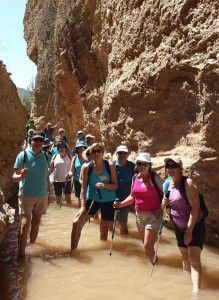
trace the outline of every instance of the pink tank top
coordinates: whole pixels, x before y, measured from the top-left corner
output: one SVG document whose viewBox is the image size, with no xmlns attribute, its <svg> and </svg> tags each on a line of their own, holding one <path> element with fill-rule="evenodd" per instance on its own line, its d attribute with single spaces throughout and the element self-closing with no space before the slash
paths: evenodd
<svg viewBox="0 0 219 300">
<path fill-rule="evenodd" d="M 160 203 L 159 196 L 154 186 L 148 185 L 150 186 L 146 187 L 141 178 L 137 176 L 134 180 L 132 191 L 133 194 L 135 199 L 135 207 L 136 211 L 143 212 L 153 212 L 159 209 L 160 207 Z M 148 176 L 147 182 L 150 182 L 150 177 Z"/>
</svg>

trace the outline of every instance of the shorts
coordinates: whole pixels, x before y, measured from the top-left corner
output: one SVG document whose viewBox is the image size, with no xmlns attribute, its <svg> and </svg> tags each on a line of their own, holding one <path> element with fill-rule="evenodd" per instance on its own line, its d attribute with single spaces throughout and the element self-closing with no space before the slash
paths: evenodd
<svg viewBox="0 0 219 300">
<path fill-rule="evenodd" d="M 113 221 L 114 219 L 114 209 L 113 205 L 114 201 L 110 202 L 98 202 L 94 201 L 89 213 L 89 215 L 93 216 L 97 213 L 96 212 L 100 210 L 101 212 L 101 219 L 107 221 Z M 86 203 L 86 210 L 87 212 L 89 208 L 92 202 L 93 201 L 89 200 Z"/>
<path fill-rule="evenodd" d="M 130 207 L 128 206 L 126 207 L 124 207 L 119 209 L 117 214 L 117 218 L 118 222 L 123 224 L 127 224 L 128 220 L 128 214 L 130 211 Z"/>
<path fill-rule="evenodd" d="M 157 219 L 154 214 L 153 212 L 142 212 L 136 211 L 136 221 L 138 225 L 139 230 L 144 231 L 145 229 L 158 231 L 160 227 L 160 219 Z"/>
<path fill-rule="evenodd" d="M 75 197 L 80 198 L 81 189 L 81 185 L 79 181 L 75 180 L 74 181 L 74 189 Z"/>
<path fill-rule="evenodd" d="M 185 230 L 187 229 L 182 229 L 178 227 L 174 224 L 174 229 L 177 241 L 177 246 L 186 248 L 189 246 L 196 246 L 201 248 L 202 250 L 203 248 L 204 241 L 205 235 L 205 222 L 203 217 L 200 221 L 195 224 L 192 234 L 192 240 L 190 244 L 188 246 L 184 244 L 184 238 Z"/>
<path fill-rule="evenodd" d="M 55 182 L 53 183 L 55 192 L 56 197 L 57 196 L 61 196 L 63 191 L 65 195 L 66 194 L 71 194 L 71 181 L 67 181 L 65 182 Z"/>
<path fill-rule="evenodd" d="M 25 215 L 35 215 L 40 216 L 44 214 L 46 214 L 46 212 L 48 204 L 48 197 L 47 195 L 45 196 L 36 197 L 28 196 L 21 196 L 21 202 L 23 211 Z"/>
</svg>

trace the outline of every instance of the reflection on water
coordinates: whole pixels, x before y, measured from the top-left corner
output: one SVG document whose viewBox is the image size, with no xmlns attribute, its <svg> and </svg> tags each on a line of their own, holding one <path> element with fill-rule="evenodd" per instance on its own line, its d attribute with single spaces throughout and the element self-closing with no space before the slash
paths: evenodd
<svg viewBox="0 0 219 300">
<path fill-rule="evenodd" d="M 144 253 L 136 228 L 134 215 L 130 215 L 130 236 L 121 238 L 117 233 L 114 238 L 112 258 L 109 254 L 110 242 L 100 242 L 98 221 L 92 221 L 84 226 L 78 249 L 70 254 L 70 235 L 73 216 L 76 212 L 75 208 L 63 206 L 61 210 L 53 204 L 48 208 L 48 214 L 43 218 L 38 239 L 36 245 L 27 245 L 27 260 L 21 264 L 17 265 L 16 260 L 8 259 L 13 256 L 8 254 L 3 255 L 5 262 L 1 264 L 0 285 L 1 289 L 0 300 L 13 299 L 43 300 L 78 299 L 86 300 L 99 299 L 137 299 L 141 300 L 146 299 L 150 300 L 157 299 L 191 299 L 191 285 L 190 276 L 181 270 L 181 262 L 173 233 L 169 229 L 164 229 L 159 246 L 159 264 L 154 267 L 153 276 L 150 278 L 151 266 Z M 200 299 L 215 300 L 219 298 L 219 287 L 218 283 L 219 273 L 218 259 L 219 255 L 219 250 L 206 246 L 202 254 L 203 268 L 203 290 Z"/>
</svg>

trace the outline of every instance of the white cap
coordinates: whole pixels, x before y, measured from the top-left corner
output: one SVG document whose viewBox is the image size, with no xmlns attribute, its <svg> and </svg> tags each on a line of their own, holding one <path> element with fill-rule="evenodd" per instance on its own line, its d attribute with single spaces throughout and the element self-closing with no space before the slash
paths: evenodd
<svg viewBox="0 0 219 300">
<path fill-rule="evenodd" d="M 137 156 L 136 161 L 137 162 L 138 161 L 151 163 L 151 157 L 149 153 L 144 152 L 142 153 L 141 153 Z"/>
<path fill-rule="evenodd" d="M 87 134 L 86 137 L 87 138 L 93 138 L 91 139 L 95 138 L 95 136 L 91 134 Z"/>
<path fill-rule="evenodd" d="M 127 153 L 128 152 L 128 148 L 124 145 L 121 145 L 117 147 L 116 152 L 116 153 L 121 152 L 126 152 Z"/>
<path fill-rule="evenodd" d="M 171 160 L 178 164 L 182 166 L 182 160 L 180 158 L 176 157 L 169 157 L 165 159 L 164 158 L 164 162 L 166 162 L 170 160 Z"/>
</svg>

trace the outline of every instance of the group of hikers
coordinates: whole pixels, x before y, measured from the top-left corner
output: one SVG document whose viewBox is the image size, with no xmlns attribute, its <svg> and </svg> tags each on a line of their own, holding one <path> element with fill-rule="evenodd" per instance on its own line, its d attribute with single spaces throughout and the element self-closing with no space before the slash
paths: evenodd
<svg viewBox="0 0 219 300">
<path fill-rule="evenodd" d="M 19 153 L 15 161 L 13 179 L 19 182 L 19 192 L 22 209 L 23 219 L 20 237 L 20 245 L 19 254 L 21 258 L 25 256 L 25 250 L 29 229 L 30 231 L 30 243 L 35 243 L 38 234 L 41 217 L 46 211 L 48 204 L 48 177 L 53 183 L 56 201 L 61 206 L 63 194 L 67 203 L 71 204 L 72 180 L 73 182 L 75 195 L 78 200 L 79 210 L 73 221 L 71 236 L 71 251 L 78 247 L 82 228 L 86 222 L 100 211 L 100 240 L 107 240 L 109 229 L 118 222 L 121 235 L 128 234 L 128 214 L 131 210 L 135 210 L 137 228 L 141 236 L 146 255 L 153 265 L 159 261 L 155 249 L 155 244 L 164 216 L 169 216 L 173 223 L 178 247 L 182 257 L 183 269 L 190 272 L 194 291 L 196 294 L 199 290 L 201 281 L 201 262 L 200 257 L 203 246 L 205 233 L 205 215 L 200 204 L 200 195 L 194 182 L 189 178 L 183 175 L 183 163 L 179 157 L 167 157 L 164 161 L 164 166 L 167 176 L 165 182 L 152 168 L 152 160 L 150 154 L 146 152 L 140 152 L 137 156 L 135 162 L 128 160 L 129 150 L 126 145 L 118 145 L 115 151 L 116 159 L 105 159 L 105 151 L 103 143 L 95 142 L 95 138 L 92 134 L 85 135 L 82 129 L 78 131 L 77 138 L 73 152 L 69 146 L 68 139 L 63 128 L 58 129 L 58 136 L 54 137 L 54 132 L 57 125 L 53 126 L 49 122 L 42 133 L 34 128 L 28 128 L 25 149 Z"/>
</svg>

